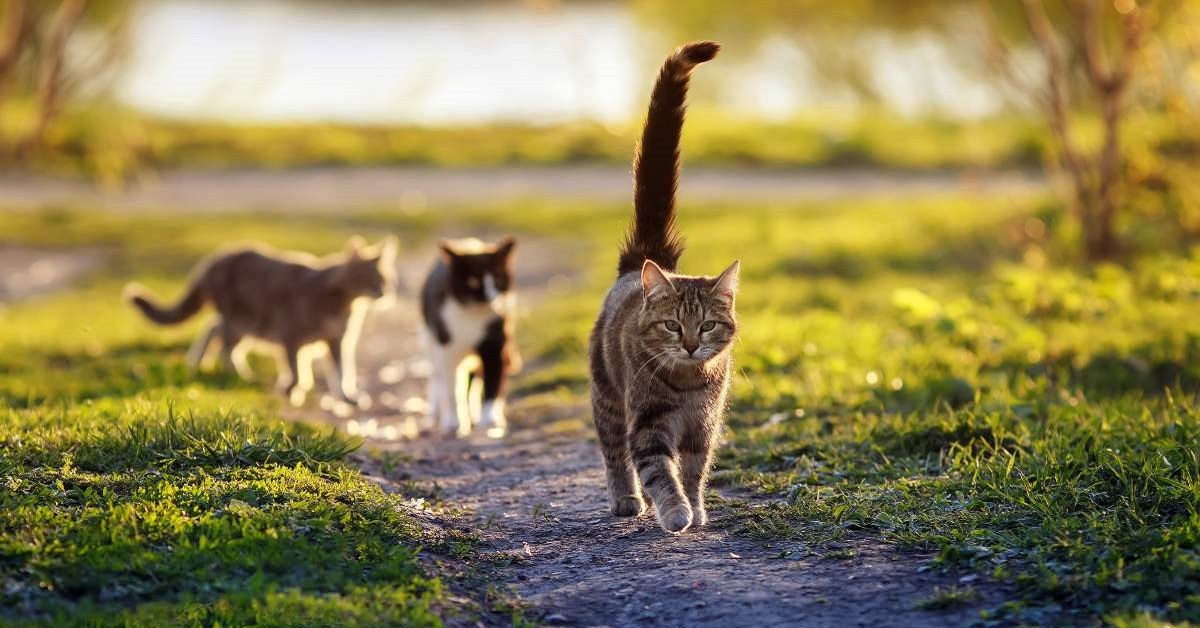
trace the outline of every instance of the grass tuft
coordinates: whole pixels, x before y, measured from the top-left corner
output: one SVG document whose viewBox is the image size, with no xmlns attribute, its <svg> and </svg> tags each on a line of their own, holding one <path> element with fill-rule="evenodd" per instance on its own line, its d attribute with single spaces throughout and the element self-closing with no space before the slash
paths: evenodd
<svg viewBox="0 0 1200 628">
<path fill-rule="evenodd" d="M 979 599 L 979 593 L 972 587 L 968 586 L 964 587 L 953 586 L 948 588 L 936 587 L 931 595 L 918 601 L 916 605 L 919 609 L 930 610 L 947 610 L 967 605 Z"/>
</svg>

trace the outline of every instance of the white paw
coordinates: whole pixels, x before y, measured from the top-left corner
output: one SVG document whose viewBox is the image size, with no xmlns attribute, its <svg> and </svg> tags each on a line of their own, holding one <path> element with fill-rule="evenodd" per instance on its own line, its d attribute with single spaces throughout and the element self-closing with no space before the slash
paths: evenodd
<svg viewBox="0 0 1200 628">
<path fill-rule="evenodd" d="M 688 505 L 680 504 L 665 510 L 656 512 L 660 524 L 663 529 L 668 532 L 677 534 L 685 530 L 692 524 L 693 518 L 693 514 L 691 509 Z"/>
<path fill-rule="evenodd" d="M 485 402 L 482 408 L 480 422 L 480 426 L 485 429 L 487 435 L 491 438 L 501 438 L 505 436 L 507 432 L 507 419 L 504 411 L 505 403 L 503 399 L 498 399 Z"/>
<path fill-rule="evenodd" d="M 444 435 L 448 437 L 464 437 L 469 435 L 470 431 L 470 426 L 469 422 L 464 426 L 453 409 L 439 411 L 438 420 L 439 431 Z"/>
<path fill-rule="evenodd" d="M 356 413 L 357 407 L 345 401 L 339 400 L 334 400 L 332 411 L 334 415 L 340 418 L 348 418 Z"/>
<path fill-rule="evenodd" d="M 307 391 L 297 386 L 293 388 L 289 394 L 289 401 L 293 407 L 302 407 L 306 401 Z"/>
</svg>

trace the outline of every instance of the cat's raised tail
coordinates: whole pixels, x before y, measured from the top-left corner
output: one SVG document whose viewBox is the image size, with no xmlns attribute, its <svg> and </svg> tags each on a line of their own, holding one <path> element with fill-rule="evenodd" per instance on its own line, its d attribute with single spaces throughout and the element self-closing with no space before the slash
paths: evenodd
<svg viewBox="0 0 1200 628">
<path fill-rule="evenodd" d="M 683 249 L 683 243 L 675 228 L 675 199 L 679 170 L 679 144 L 686 106 L 686 96 L 691 72 L 694 67 L 715 57 L 721 46 L 712 40 L 685 44 L 669 56 L 661 68 L 652 93 L 642 137 L 634 158 L 634 193 L 635 219 L 619 256 L 618 275 L 641 270 L 646 259 L 652 260 L 665 270 L 674 270 Z"/>
<path fill-rule="evenodd" d="M 160 325 L 169 325 L 183 322 L 200 311 L 207 300 L 197 281 L 189 286 L 187 294 L 177 303 L 173 306 L 165 308 L 156 304 L 150 300 L 148 290 L 139 284 L 131 283 L 124 288 L 123 297 L 134 305 L 151 321 Z"/>
</svg>

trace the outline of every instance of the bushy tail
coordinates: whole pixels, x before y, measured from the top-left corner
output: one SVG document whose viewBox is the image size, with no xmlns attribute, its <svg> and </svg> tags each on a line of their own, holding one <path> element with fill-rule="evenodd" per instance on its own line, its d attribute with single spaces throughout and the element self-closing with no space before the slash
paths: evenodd
<svg viewBox="0 0 1200 628">
<path fill-rule="evenodd" d="M 148 291 L 138 284 L 131 284 L 126 287 L 124 292 L 125 298 L 138 308 L 148 319 L 157 324 L 164 325 L 176 324 L 184 321 L 197 313 L 202 308 L 206 301 L 206 297 L 196 282 L 189 287 L 187 294 L 176 304 L 169 308 L 164 308 L 154 303 L 147 297 Z"/>
<path fill-rule="evenodd" d="M 645 259 L 650 259 L 666 270 L 674 270 L 683 249 L 683 244 L 675 229 L 675 198 L 679 169 L 679 144 L 686 106 L 686 97 L 691 71 L 697 65 L 715 57 L 720 47 L 716 42 L 704 41 L 687 44 L 676 50 L 663 64 L 653 90 L 641 141 L 634 158 L 635 218 L 620 255 L 618 269 L 619 274 L 641 269 Z"/>
</svg>

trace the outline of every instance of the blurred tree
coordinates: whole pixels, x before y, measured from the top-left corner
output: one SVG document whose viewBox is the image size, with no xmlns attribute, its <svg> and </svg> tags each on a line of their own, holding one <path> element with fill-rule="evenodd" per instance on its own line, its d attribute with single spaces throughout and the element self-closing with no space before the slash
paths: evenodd
<svg viewBox="0 0 1200 628">
<path fill-rule="evenodd" d="M 15 68 L 23 50 L 30 31 L 28 0 L 9 0 L 5 9 L 2 38 L 0 42 L 0 99 L 2 99 L 9 77 Z"/>
<path fill-rule="evenodd" d="M 80 87 L 110 67 L 124 50 L 124 33 L 128 2 L 124 0 L 7 0 L 4 7 L 0 46 L 0 101 L 11 98 L 32 100 L 34 109 L 31 122 L 22 136 L 7 147 L 24 155 L 44 142 L 48 128 L 67 102 L 76 95 Z"/>
<path fill-rule="evenodd" d="M 994 29 L 990 54 L 996 68 L 1043 110 L 1055 143 L 1055 163 L 1070 179 L 1071 203 L 1082 230 L 1084 254 L 1090 262 L 1114 258 L 1119 251 L 1115 225 L 1122 189 L 1122 161 L 1121 128 L 1126 108 L 1126 100 L 1134 74 L 1139 71 L 1139 55 L 1145 36 L 1145 13 L 1135 0 L 1116 0 L 1110 4 L 1099 0 L 1069 0 L 1059 5 L 1060 18 L 1053 22 L 1042 0 L 1022 0 L 1024 18 L 1041 60 L 1041 80 L 1029 81 L 1021 74 L 998 29 Z M 1084 149 L 1072 129 L 1072 112 L 1078 109 L 1098 110 L 1102 120 L 1102 138 L 1098 150 Z M 982 10 L 991 15 L 990 4 L 981 2 Z"/>
</svg>

